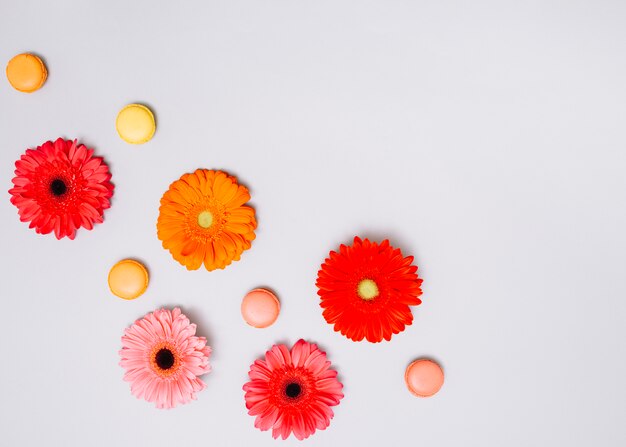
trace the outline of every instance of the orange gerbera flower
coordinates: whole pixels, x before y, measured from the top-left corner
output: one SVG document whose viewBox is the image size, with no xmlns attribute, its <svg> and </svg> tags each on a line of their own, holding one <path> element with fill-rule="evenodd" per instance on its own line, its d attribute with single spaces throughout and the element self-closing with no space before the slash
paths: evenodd
<svg viewBox="0 0 626 447">
<path fill-rule="evenodd" d="M 255 237 L 254 231 L 257 225 L 254 211 L 251 207 L 243 205 L 251 198 L 248 189 L 238 184 L 236 178 L 221 171 L 198 169 L 193 173 L 184 175 L 178 180 L 172 183 L 161 199 L 160 212 L 157 223 L 157 232 L 164 248 L 168 249 L 174 258 L 189 270 L 198 270 L 204 262 L 206 270 L 222 269 L 233 262 L 239 260 L 243 251 L 250 248 L 251 242 Z"/>
</svg>

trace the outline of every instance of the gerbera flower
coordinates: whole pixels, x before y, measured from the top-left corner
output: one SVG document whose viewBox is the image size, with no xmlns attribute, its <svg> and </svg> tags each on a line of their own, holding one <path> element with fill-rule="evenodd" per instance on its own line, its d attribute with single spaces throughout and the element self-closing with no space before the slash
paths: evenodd
<svg viewBox="0 0 626 447">
<path fill-rule="evenodd" d="M 178 307 L 171 311 L 166 309 L 159 309 L 139 320 L 126 330 L 122 340 L 122 348 L 119 352 L 121 359 L 120 364 L 126 371 L 123 379 L 130 383 L 131 393 L 138 398 L 142 398 L 149 402 L 154 402 L 157 408 L 172 408 L 179 404 L 185 404 L 196 398 L 196 394 L 207 386 L 198 376 L 210 372 L 209 357 L 212 351 L 204 337 L 195 336 L 196 325 L 191 323 Z"/>
<path fill-rule="evenodd" d="M 412 265 L 413 256 L 404 257 L 399 249 L 392 248 L 387 239 L 380 244 L 356 237 L 352 246 L 341 245 L 338 252 L 331 251 L 318 273 L 317 284 L 324 317 L 328 323 L 333 324 L 335 329 L 354 341 L 360 341 L 365 338 L 371 342 L 389 341 L 392 335 L 403 331 L 414 319 L 409 306 L 421 304 L 419 297 L 422 293 L 420 286 L 422 281 L 417 274 L 417 266 Z"/>
<path fill-rule="evenodd" d="M 220 171 L 198 169 L 193 174 L 185 174 L 178 180 L 172 183 L 161 199 L 160 212 L 157 223 L 158 236 L 164 248 L 168 249 L 174 258 L 189 270 L 197 270 L 203 263 L 207 270 L 223 269 L 233 261 L 239 260 L 243 251 L 249 249 L 255 236 L 256 221 L 254 211 L 251 207 L 243 205 L 251 199 L 247 188 L 238 184 L 236 178 Z"/>
<path fill-rule="evenodd" d="M 315 345 L 300 339 L 290 350 L 284 345 L 275 345 L 267 352 L 264 359 L 257 360 L 251 365 L 249 373 L 250 380 L 244 386 L 246 405 L 249 415 L 256 416 L 255 427 L 263 431 L 272 428 L 272 436 L 276 439 L 279 435 L 285 440 L 292 432 L 298 440 L 302 440 L 313 434 L 317 429 L 322 430 L 328 427 L 334 414 L 331 407 L 337 405 L 343 397 L 342 389 L 343 385 L 337 380 L 337 372 L 330 368 L 331 363 L 327 359 L 326 354 Z"/>
<path fill-rule="evenodd" d="M 8 192 L 12 195 L 11 202 L 17 207 L 21 222 L 30 222 L 29 227 L 41 234 L 47 234 L 53 231 L 58 240 L 64 237 L 74 239 L 77 229 L 83 227 L 91 231 L 95 223 L 103 223 L 103 211 L 110 207 L 110 200 L 114 187 L 110 182 L 111 175 L 102 158 L 93 156 L 93 150 L 76 142 L 59 138 L 53 143 L 49 141 L 34 149 L 28 149 L 15 164 L 15 176 L 12 181 L 15 186 Z"/>
</svg>

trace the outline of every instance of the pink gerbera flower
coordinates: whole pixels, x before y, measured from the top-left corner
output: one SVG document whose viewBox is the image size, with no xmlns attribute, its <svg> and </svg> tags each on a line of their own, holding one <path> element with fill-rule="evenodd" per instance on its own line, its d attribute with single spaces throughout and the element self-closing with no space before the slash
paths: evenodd
<svg viewBox="0 0 626 447">
<path fill-rule="evenodd" d="M 249 376 L 251 380 L 244 385 L 246 405 L 250 415 L 256 416 L 255 427 L 263 431 L 272 428 L 272 436 L 276 439 L 279 435 L 285 440 L 292 432 L 298 440 L 302 440 L 313 434 L 317 429 L 322 430 L 328 427 L 334 414 L 331 407 L 337 405 L 343 397 L 342 389 L 343 385 L 337 380 L 337 371 L 330 369 L 331 362 L 327 360 L 326 354 L 315 345 L 300 339 L 290 350 L 284 345 L 275 345 L 267 352 L 264 359 L 256 360 L 250 367 Z"/>
<path fill-rule="evenodd" d="M 110 181 L 111 175 L 102 158 L 93 156 L 94 150 L 76 142 L 59 138 L 54 143 L 49 141 L 34 149 L 28 149 L 15 164 L 15 176 L 12 181 L 15 186 L 10 190 L 11 202 L 17 207 L 21 222 L 30 222 L 30 228 L 34 228 L 37 233 L 46 234 L 54 232 L 58 240 L 64 237 L 74 239 L 77 229 L 82 227 L 91 230 L 96 223 L 103 223 L 103 211 L 110 207 L 110 199 L 113 193 L 114 187 Z"/>
<path fill-rule="evenodd" d="M 126 329 L 122 341 L 122 348 L 119 353 L 121 358 L 120 365 L 127 370 L 123 380 L 130 382 L 132 394 L 149 402 L 154 402 L 157 408 L 172 408 L 179 404 L 185 404 L 196 398 L 196 394 L 207 386 L 198 376 L 210 372 L 209 357 L 212 351 L 204 337 L 195 336 L 196 325 L 191 323 L 178 307 L 171 311 L 166 309 L 157 310 L 136 321 L 131 327 Z"/>
</svg>

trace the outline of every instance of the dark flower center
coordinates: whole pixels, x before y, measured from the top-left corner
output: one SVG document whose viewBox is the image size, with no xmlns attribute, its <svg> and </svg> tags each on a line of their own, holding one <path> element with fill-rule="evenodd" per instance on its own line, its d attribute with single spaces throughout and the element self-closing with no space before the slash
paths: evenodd
<svg viewBox="0 0 626 447">
<path fill-rule="evenodd" d="M 285 394 L 290 398 L 297 398 L 301 393 L 301 386 L 297 383 L 288 383 L 285 389 Z"/>
<path fill-rule="evenodd" d="M 53 195 L 58 197 L 63 195 L 65 194 L 67 190 L 67 186 L 63 180 L 59 179 L 55 179 L 51 182 L 50 187 L 50 191 Z"/>
<path fill-rule="evenodd" d="M 158 367 L 163 370 L 168 370 L 173 366 L 175 362 L 175 358 L 173 353 L 169 349 L 163 348 L 158 351 L 155 356 L 155 361 Z"/>
</svg>

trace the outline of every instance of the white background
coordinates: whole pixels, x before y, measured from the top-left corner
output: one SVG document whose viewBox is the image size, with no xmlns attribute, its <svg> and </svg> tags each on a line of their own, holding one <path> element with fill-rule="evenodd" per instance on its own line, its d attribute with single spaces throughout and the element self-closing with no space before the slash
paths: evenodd
<svg viewBox="0 0 626 447">
<path fill-rule="evenodd" d="M 268 432 L 257 431 L 245 409 L 242 388 L 250 364 L 275 342 L 316 341 L 328 352 L 346 388 L 329 430 L 318 432 L 302 445 L 393 446 L 407 444 L 430 446 L 622 446 L 626 444 L 626 281 L 626 1 L 266 1 L 182 2 L 166 1 L 40 2 L 0 0 L 0 63 L 25 50 L 42 55 L 50 73 L 43 89 L 31 95 L 15 92 L 4 79 L 0 84 L 0 218 L 2 323 L 0 327 L 0 432 L 5 446 L 90 446 L 279 445 Z M 329 251 L 357 235 L 389 240 L 415 257 L 424 280 L 423 304 L 414 309 L 415 324 L 386 344 L 353 343 L 332 330 L 322 318 L 315 286 L 317 269 Z M 256 242 L 240 261 L 221 272 L 186 271 L 159 245 L 155 227 L 160 197 L 174 179 L 199 167 L 228 170 L 250 188 L 259 223 Z M 25 149 L 59 137 L 80 139 L 108 161 L 116 188 L 112 207 L 94 231 L 80 231 L 75 241 L 37 235 L 19 220 L 8 196 L 15 161 Z M 213 372 L 205 378 L 208 388 L 191 404 L 165 412 L 132 397 L 117 358 L 123 329 L 156 307 L 181 305 L 214 347 Z M 144 260 L 152 274 L 149 289 L 140 299 L 128 303 L 111 295 L 105 283 L 110 266 L 126 256 Z M 121 142 L 114 127 L 117 111 L 130 102 L 143 102 L 154 109 L 159 127 L 153 140 L 138 148 Z M 239 313 L 240 300 L 249 289 L 265 285 L 276 289 L 283 307 L 276 325 L 261 331 L 246 326 Z M 446 370 L 446 384 L 435 398 L 418 400 L 407 392 L 403 379 L 405 365 L 421 355 L 438 359 Z"/>
</svg>

